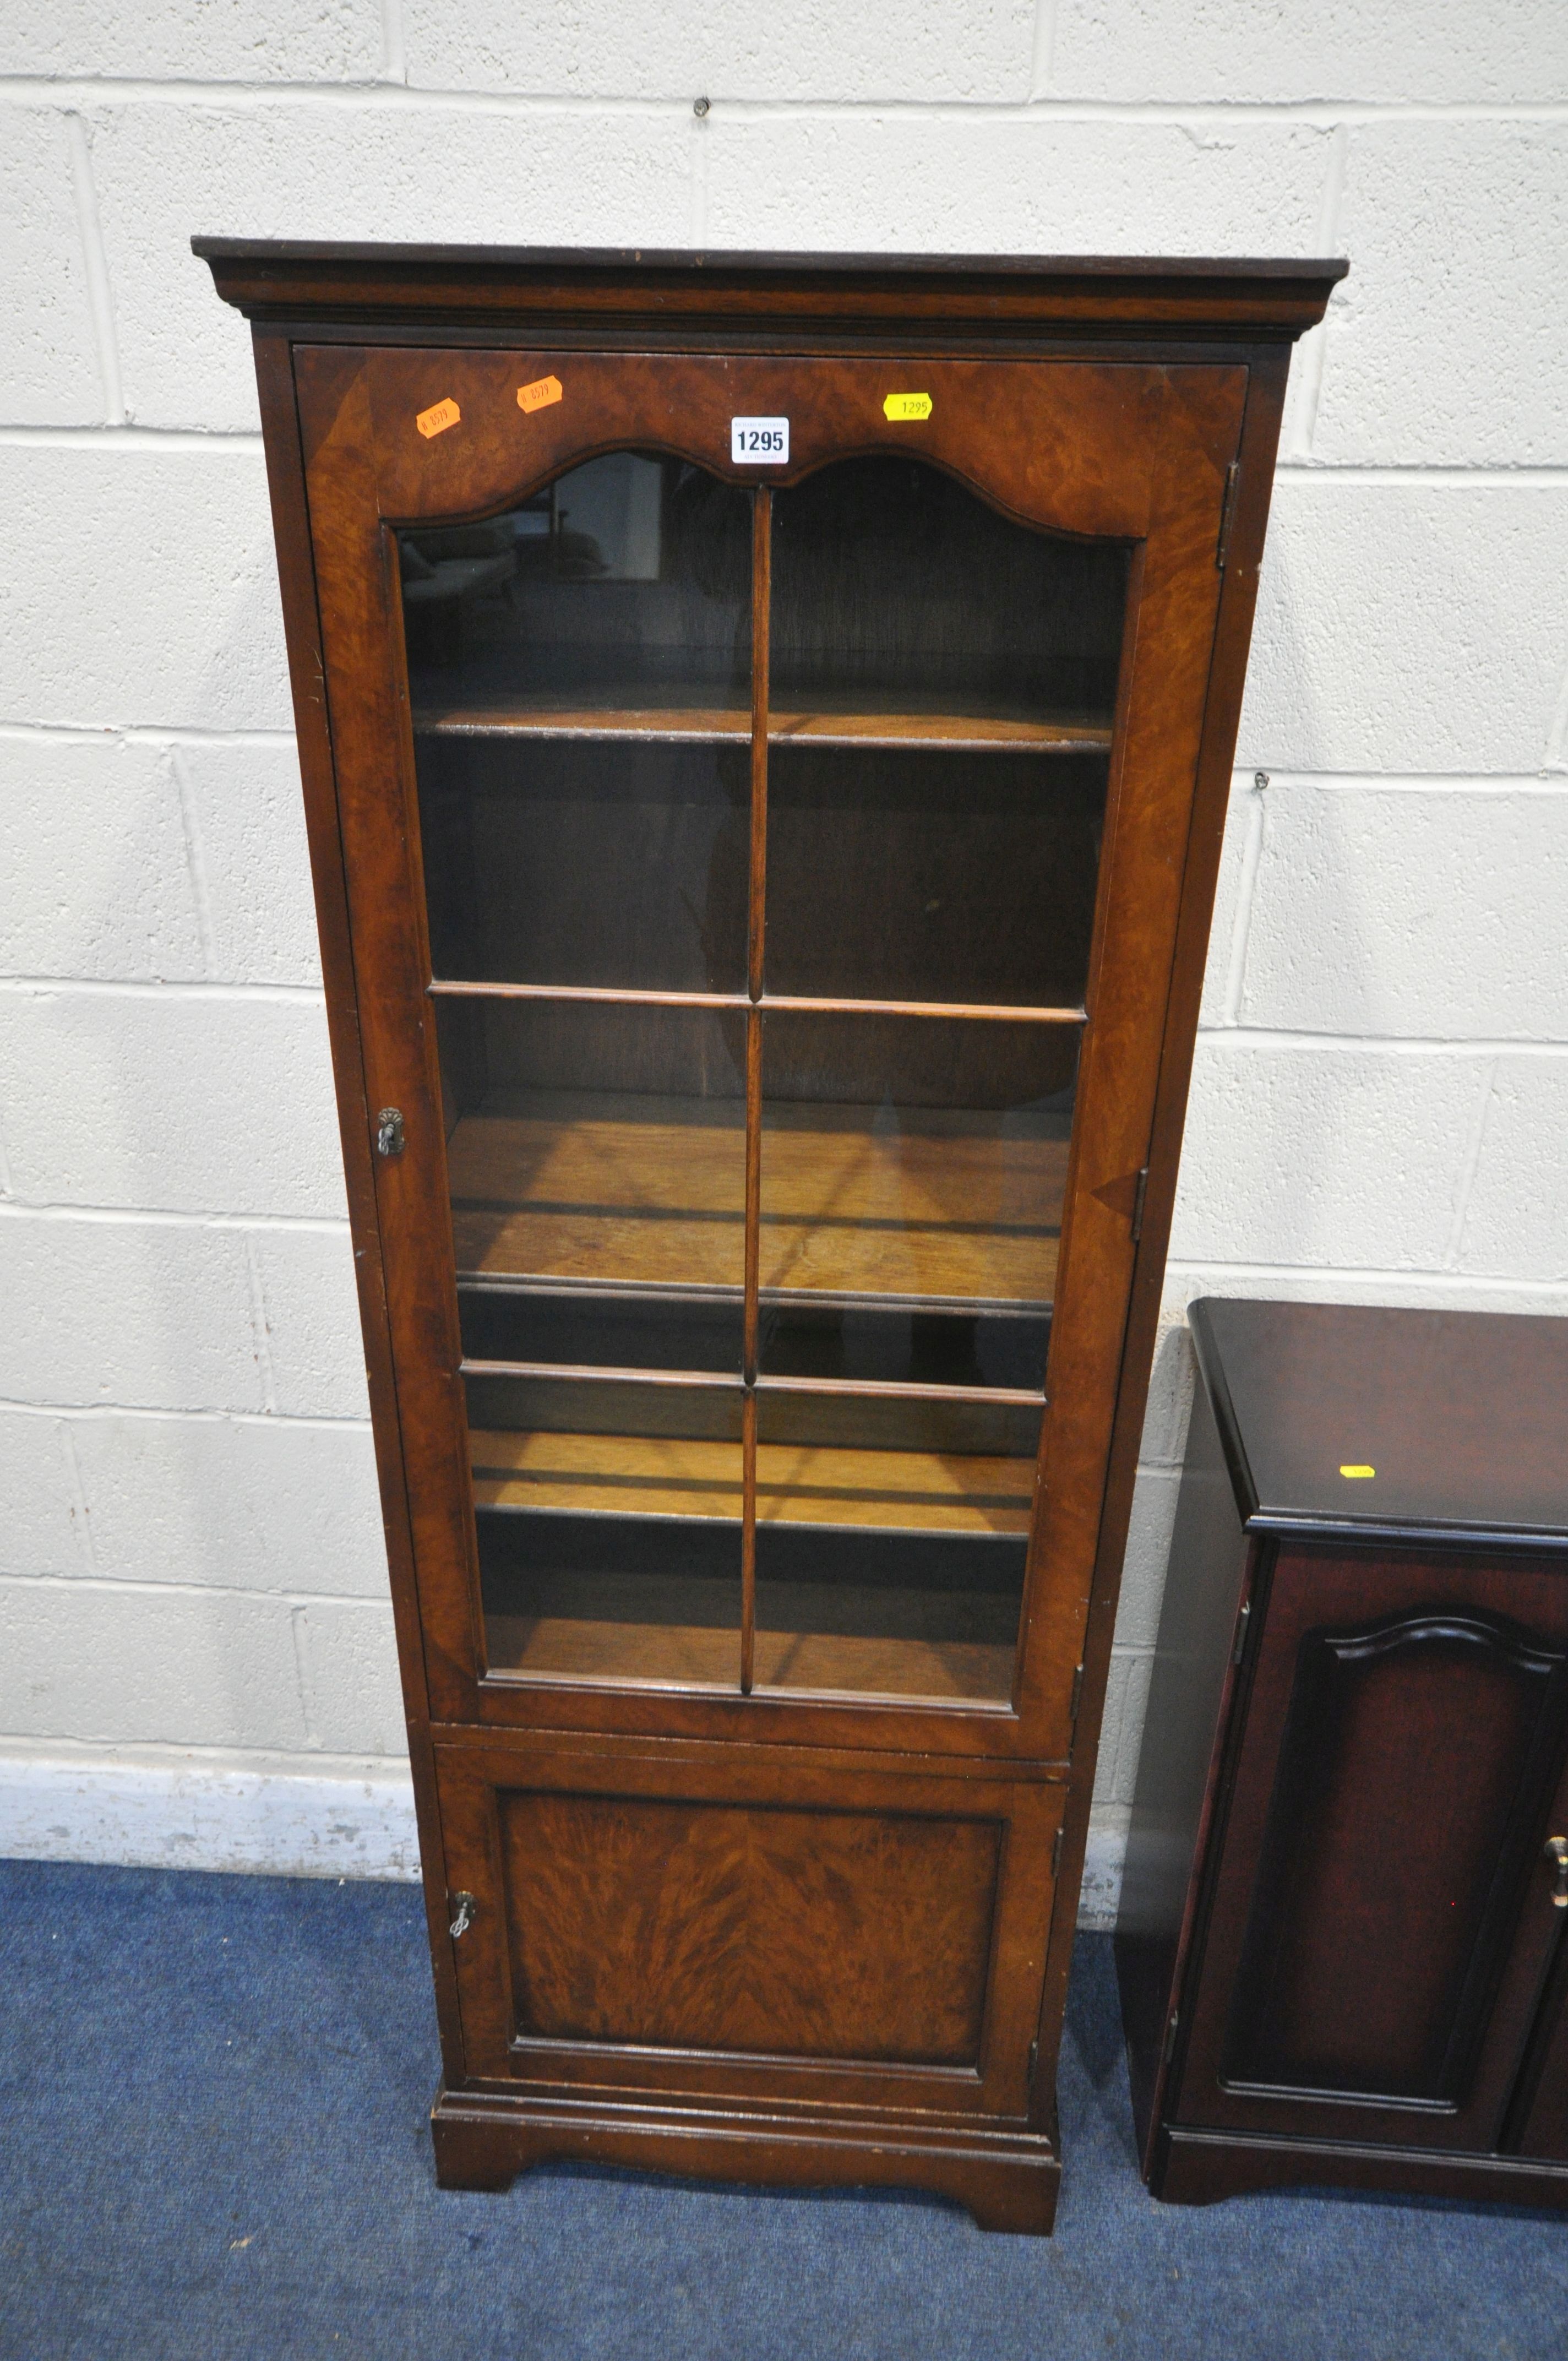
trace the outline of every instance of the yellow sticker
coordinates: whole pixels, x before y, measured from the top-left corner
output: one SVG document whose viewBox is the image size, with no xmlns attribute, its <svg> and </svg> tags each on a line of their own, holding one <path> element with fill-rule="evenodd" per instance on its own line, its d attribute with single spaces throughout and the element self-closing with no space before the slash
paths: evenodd
<svg viewBox="0 0 1568 2361">
<path fill-rule="evenodd" d="M 886 395 L 883 405 L 885 417 L 890 421 L 923 421 L 930 417 L 933 406 L 931 395 L 925 392 L 901 392 Z"/>
<path fill-rule="evenodd" d="M 563 389 L 560 381 L 554 374 L 518 389 L 517 403 L 526 414 L 562 401 Z"/>
<path fill-rule="evenodd" d="M 417 414 L 416 423 L 419 433 L 429 439 L 444 432 L 459 422 L 461 413 L 456 402 L 449 398 Z"/>
<path fill-rule="evenodd" d="M 1352 1479 L 1374 1478 L 1376 1470 L 1372 1466 L 1364 1464 L 1343 1464 L 1338 1470 L 1343 1477 Z"/>
</svg>

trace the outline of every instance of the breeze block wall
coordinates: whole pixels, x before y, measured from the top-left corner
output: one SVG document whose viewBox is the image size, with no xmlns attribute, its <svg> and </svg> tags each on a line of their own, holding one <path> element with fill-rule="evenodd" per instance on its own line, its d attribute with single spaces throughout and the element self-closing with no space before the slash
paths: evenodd
<svg viewBox="0 0 1568 2361">
<path fill-rule="evenodd" d="M 1264 1292 L 1568 1313 L 1568 9 L 1540 0 L 938 0 L 743 8 L 728 0 L 522 9 L 496 0 L 59 0 L 0 30 L 0 1849 L 85 1858 L 410 1874 L 411 1818 L 247 335 L 188 251 L 191 232 L 521 243 L 1352 256 L 1325 327 L 1299 349 L 1268 545 L 1109 1708 L 1086 1914 L 1112 1904 L 1191 1382 L 1183 1306 L 1200 1292 Z"/>
</svg>

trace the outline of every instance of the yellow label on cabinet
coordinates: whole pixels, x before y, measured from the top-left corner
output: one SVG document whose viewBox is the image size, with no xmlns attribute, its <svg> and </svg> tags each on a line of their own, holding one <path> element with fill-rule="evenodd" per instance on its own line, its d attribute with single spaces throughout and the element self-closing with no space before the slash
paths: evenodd
<svg viewBox="0 0 1568 2361">
<path fill-rule="evenodd" d="M 1365 1464 L 1343 1464 L 1338 1470 L 1343 1477 L 1352 1479 L 1374 1478 L 1376 1470 L 1372 1466 Z"/>
<path fill-rule="evenodd" d="M 456 402 L 449 398 L 417 414 L 416 424 L 421 434 L 428 438 L 437 435 L 460 422 L 461 413 Z"/>
<path fill-rule="evenodd" d="M 923 421 L 930 417 L 933 406 L 931 395 L 925 392 L 902 392 L 886 395 L 883 405 L 885 417 L 890 421 Z"/>
<path fill-rule="evenodd" d="M 562 401 L 563 389 L 560 381 L 554 374 L 519 389 L 516 397 L 520 407 L 526 414 Z"/>
</svg>

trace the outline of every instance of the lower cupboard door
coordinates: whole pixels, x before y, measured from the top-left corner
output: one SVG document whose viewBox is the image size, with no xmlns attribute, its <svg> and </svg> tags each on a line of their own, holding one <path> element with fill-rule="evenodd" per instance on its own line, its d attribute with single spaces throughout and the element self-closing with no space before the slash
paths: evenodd
<svg viewBox="0 0 1568 2361">
<path fill-rule="evenodd" d="M 1552 1929 L 1546 1942 L 1551 1959 L 1525 2067 L 1512 2100 L 1502 2146 L 1528 2158 L 1568 2165 L 1568 1773 L 1565 1770 L 1547 1819 L 1548 1836 L 1537 1853 L 1532 1873 L 1534 1906 Z"/>
<path fill-rule="evenodd" d="M 1568 1737 L 1568 1580 L 1555 1564 L 1368 1550 L 1350 1554 L 1281 1544 L 1255 1625 L 1251 1677 L 1201 1960 L 1182 2004 L 1175 2119 L 1182 2125 L 1475 2152 L 1515 2147 L 1519 2070 L 1539 2045 L 1535 2033 L 1561 1921 L 1546 1849 Z"/>
<path fill-rule="evenodd" d="M 1052 1855 L 1066 1791 L 1055 1784 L 946 1775 L 938 1778 L 746 1758 L 700 1762 L 620 1750 L 569 1752 L 557 1743 L 548 1751 L 440 1747 L 438 1774 L 449 1883 L 474 1897 L 470 1923 L 454 1941 L 469 2081 L 584 2087 L 788 2105 L 856 2106 L 1025 2120 L 1053 1894 Z"/>
<path fill-rule="evenodd" d="M 1517 2125 L 1503 2145 L 1528 2158 L 1568 2165 L 1568 1928 L 1559 1931 L 1557 1955 L 1542 2009 L 1535 2054 L 1526 2070 L 1514 2111 Z"/>
</svg>

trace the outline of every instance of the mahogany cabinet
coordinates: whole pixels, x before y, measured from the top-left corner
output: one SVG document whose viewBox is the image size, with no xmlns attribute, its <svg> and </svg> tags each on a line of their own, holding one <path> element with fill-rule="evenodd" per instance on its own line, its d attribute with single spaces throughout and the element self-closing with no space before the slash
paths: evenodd
<svg viewBox="0 0 1568 2361">
<path fill-rule="evenodd" d="M 1311 2181 L 1568 2206 L 1568 1320 L 1212 1300 L 1190 1313 L 1200 1376 L 1151 1690 L 1116 1945 L 1144 2167 L 1157 2196 L 1196 2202 L 1257 2187 Z"/>
<path fill-rule="evenodd" d="M 1052 2088 L 1093 1758 L 1230 763 L 1290 342 L 1319 318 L 1340 265 L 967 262 L 308 247 L 197 244 L 254 326 L 445 2060 L 433 2125 L 442 2180 L 484 2186 L 550 2154 L 788 2182 L 910 2182 L 949 2193 L 994 2225 L 1047 2230 L 1059 2173 Z"/>
</svg>

